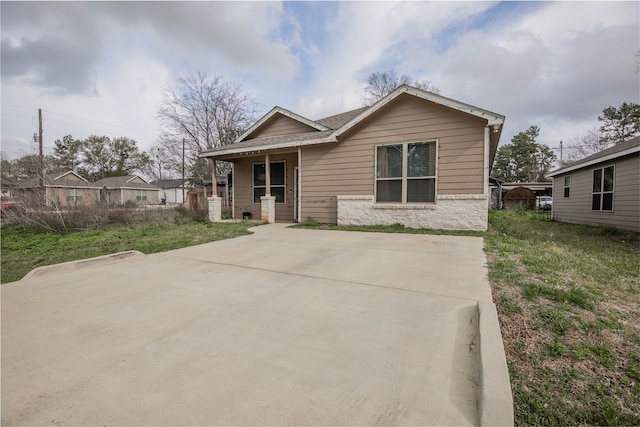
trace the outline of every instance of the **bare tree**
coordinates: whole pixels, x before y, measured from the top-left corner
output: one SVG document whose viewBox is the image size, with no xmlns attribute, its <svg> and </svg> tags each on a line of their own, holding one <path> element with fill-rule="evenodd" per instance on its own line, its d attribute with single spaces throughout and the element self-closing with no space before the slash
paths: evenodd
<svg viewBox="0 0 640 427">
<path fill-rule="evenodd" d="M 599 152 L 614 145 L 613 142 L 602 137 L 598 129 L 593 128 L 584 135 L 574 138 L 567 143 L 566 155 L 563 155 L 563 165 L 569 164 Z"/>
<path fill-rule="evenodd" d="M 401 85 L 405 84 L 413 86 L 423 90 L 435 93 L 440 93 L 439 89 L 433 85 L 431 81 L 427 80 L 414 80 L 409 76 L 406 75 L 398 76 L 395 70 L 381 72 L 376 72 L 369 75 L 365 89 L 365 95 L 363 99 L 363 105 L 369 106 L 373 104 L 390 93 Z"/>
<path fill-rule="evenodd" d="M 248 128 L 255 118 L 256 104 L 252 97 L 248 95 L 240 85 L 226 81 L 220 76 L 199 72 L 179 76 L 165 89 L 164 98 L 158 110 L 158 116 L 162 121 L 163 131 L 159 143 L 165 151 L 169 162 L 181 169 L 183 160 L 183 142 L 186 174 L 194 184 L 199 184 L 211 174 L 211 166 L 203 167 L 202 161 L 197 156 L 201 151 L 231 143 Z M 224 172 L 225 166 L 221 164 L 218 173 Z"/>
</svg>

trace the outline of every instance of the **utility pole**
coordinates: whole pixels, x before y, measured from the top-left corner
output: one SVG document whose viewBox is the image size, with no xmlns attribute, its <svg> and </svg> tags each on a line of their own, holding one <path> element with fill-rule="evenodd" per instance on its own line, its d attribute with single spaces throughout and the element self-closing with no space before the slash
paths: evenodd
<svg viewBox="0 0 640 427">
<path fill-rule="evenodd" d="M 182 141 L 182 195 L 183 205 L 185 202 L 185 138 L 183 138 Z"/>
<path fill-rule="evenodd" d="M 40 187 L 44 189 L 44 170 L 43 147 L 43 138 L 42 115 L 42 110 L 40 109 L 38 110 L 39 120 L 39 134 L 38 138 L 39 144 L 39 167 L 40 175 L 39 179 Z"/>
<path fill-rule="evenodd" d="M 563 142 L 562 139 L 559 143 L 559 148 L 553 148 L 551 149 L 556 150 L 560 152 L 560 165 L 562 168 L 563 164 Z"/>
</svg>

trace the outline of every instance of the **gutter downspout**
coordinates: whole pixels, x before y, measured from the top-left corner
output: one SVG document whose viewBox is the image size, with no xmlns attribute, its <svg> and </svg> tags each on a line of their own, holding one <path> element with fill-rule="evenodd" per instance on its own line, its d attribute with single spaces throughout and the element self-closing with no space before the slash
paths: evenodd
<svg viewBox="0 0 640 427">
<path fill-rule="evenodd" d="M 490 203 L 489 186 L 489 163 L 490 141 L 490 126 L 486 126 L 484 129 L 484 185 L 483 191 L 488 200 L 488 204 Z"/>
<path fill-rule="evenodd" d="M 299 223 L 302 223 L 301 215 L 302 209 L 301 207 L 302 205 L 301 197 L 302 193 L 301 186 L 302 188 L 302 171 L 301 164 L 302 158 L 301 147 L 298 147 L 298 174 L 297 181 L 298 179 L 297 192 L 296 198 L 297 200 L 297 205 L 296 209 L 298 210 L 297 217 Z"/>
</svg>

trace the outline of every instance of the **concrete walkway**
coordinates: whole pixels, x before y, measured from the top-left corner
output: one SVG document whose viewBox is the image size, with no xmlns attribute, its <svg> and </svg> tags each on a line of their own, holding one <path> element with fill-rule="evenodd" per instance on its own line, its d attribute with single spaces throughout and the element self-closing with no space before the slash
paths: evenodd
<svg viewBox="0 0 640 427">
<path fill-rule="evenodd" d="M 2 286 L 2 425 L 504 425 L 513 423 L 511 394 L 498 323 L 487 280 L 482 238 L 286 229 L 281 223 L 253 228 L 253 235 L 152 255 L 133 253 L 35 270 L 23 280 Z"/>
</svg>

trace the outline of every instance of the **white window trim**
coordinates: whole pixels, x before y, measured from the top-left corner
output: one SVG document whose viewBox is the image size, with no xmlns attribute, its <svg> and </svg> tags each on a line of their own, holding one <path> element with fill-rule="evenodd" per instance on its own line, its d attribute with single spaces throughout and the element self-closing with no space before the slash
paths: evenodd
<svg viewBox="0 0 640 427">
<path fill-rule="evenodd" d="M 276 201 L 276 204 L 287 204 L 287 165 L 286 160 L 272 160 L 269 164 L 280 163 L 284 163 L 284 185 L 275 185 L 271 182 L 271 188 L 278 188 L 282 187 L 284 190 L 284 198 L 282 202 Z M 253 162 L 251 168 L 252 173 L 251 176 L 252 191 L 251 192 L 251 204 L 260 204 L 260 202 L 255 202 L 254 200 L 255 188 L 266 188 L 266 184 L 263 186 L 255 186 L 254 166 L 257 164 L 266 164 L 263 160 L 262 162 Z"/>
<path fill-rule="evenodd" d="M 428 139 L 424 140 L 401 142 L 393 142 L 382 144 L 375 144 L 374 149 L 374 205 L 384 206 L 399 205 L 411 207 L 416 206 L 435 205 L 437 201 L 438 189 L 438 170 L 439 166 L 438 155 L 439 148 L 438 139 Z M 413 144 L 423 144 L 426 143 L 435 143 L 435 173 L 433 176 L 411 177 L 407 177 L 407 173 L 408 161 L 406 161 L 408 152 L 408 145 Z M 402 145 L 403 166 L 402 167 L 402 177 L 400 178 L 377 178 L 378 154 L 378 147 L 389 146 L 395 145 Z M 407 181 L 410 179 L 434 179 L 434 202 L 407 202 Z M 402 182 L 402 187 L 401 202 L 377 202 L 377 182 L 380 180 L 397 180 L 400 179 Z"/>
<path fill-rule="evenodd" d="M 147 190 L 141 189 L 135 190 L 136 192 L 136 201 L 147 201 L 148 199 L 148 195 Z"/>
<path fill-rule="evenodd" d="M 563 178 L 563 198 L 571 198 L 571 175 L 565 175 Z M 568 187 L 569 191 L 569 195 L 567 196 L 564 195 L 566 194 L 565 192 Z M 569 180 L 569 185 L 566 184 L 567 177 Z"/>
<path fill-rule="evenodd" d="M 614 212 L 615 196 L 615 163 L 610 165 L 604 166 L 597 168 L 591 169 L 591 189 L 592 187 L 591 196 L 591 212 L 597 212 L 610 213 Z M 613 168 L 613 190 L 609 191 L 604 191 L 604 170 L 610 167 Z M 596 170 L 602 170 L 601 181 L 601 192 L 593 192 L 593 175 Z M 602 209 L 604 201 L 604 194 L 612 194 L 611 210 L 606 210 Z M 600 194 L 600 209 L 593 209 L 593 195 Z"/>
</svg>

